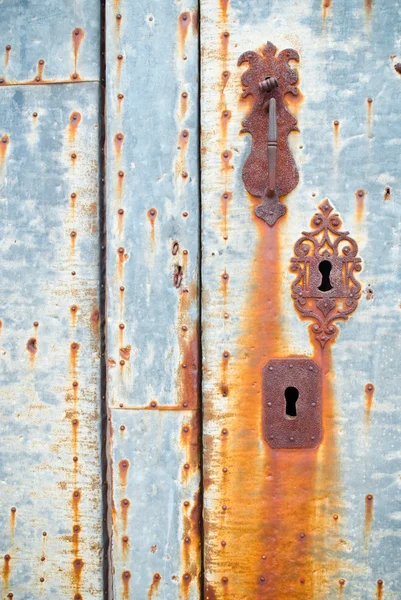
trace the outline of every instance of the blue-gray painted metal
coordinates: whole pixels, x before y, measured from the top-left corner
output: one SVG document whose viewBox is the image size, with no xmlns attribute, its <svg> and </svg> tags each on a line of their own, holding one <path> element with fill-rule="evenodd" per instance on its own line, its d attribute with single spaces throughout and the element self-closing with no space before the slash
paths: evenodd
<svg viewBox="0 0 401 600">
<path fill-rule="evenodd" d="M 401 61 L 400 31 L 401 17 L 400 2 L 365 2 L 357 0 L 324 3 L 310 0 L 301 2 L 230 0 L 226 18 L 217 0 L 202 0 L 202 145 L 207 148 L 202 158 L 203 286 L 203 328 L 205 427 L 205 476 L 211 483 L 205 492 L 206 546 L 206 577 L 218 599 L 225 597 L 221 579 L 228 571 L 230 600 L 262 594 L 260 575 L 265 574 L 267 583 L 276 575 L 259 557 L 271 551 L 272 546 L 260 538 L 264 519 L 269 512 L 263 491 L 277 479 L 261 435 L 261 367 L 272 355 L 249 342 L 257 337 L 256 316 L 262 331 L 269 331 L 254 286 L 265 259 L 257 250 L 264 247 L 267 260 L 274 261 L 274 241 L 263 246 L 263 236 L 278 240 L 280 258 L 270 271 L 278 287 L 277 300 L 281 305 L 281 338 L 276 340 L 274 353 L 283 356 L 313 354 L 306 323 L 300 320 L 291 300 L 290 286 L 294 276 L 288 269 L 295 242 L 307 228 L 318 203 L 327 196 L 341 216 L 344 226 L 358 242 L 364 269 L 359 276 L 364 292 L 356 311 L 347 322 L 339 324 L 340 333 L 332 348 L 332 361 L 323 375 L 332 377 L 333 413 L 326 424 L 325 439 L 317 455 L 316 492 L 310 507 L 316 518 L 314 530 L 307 531 L 308 550 L 284 576 L 294 581 L 288 592 L 282 580 L 282 598 L 330 599 L 341 596 L 358 599 L 401 598 L 401 576 L 398 554 L 400 543 L 400 445 L 401 423 L 399 414 L 400 332 L 400 185 L 401 121 L 398 113 L 401 79 L 394 66 Z M 257 202 L 246 195 L 240 174 L 252 141 L 238 134 L 249 104 L 238 101 L 241 72 L 235 63 L 242 52 L 260 48 L 269 40 L 281 50 L 290 46 L 300 53 L 300 87 L 304 100 L 289 105 L 296 112 L 300 132 L 290 135 L 301 182 L 285 200 L 289 215 L 276 224 L 276 236 L 263 230 L 252 214 Z M 224 215 L 215 209 L 224 190 L 234 192 L 227 213 L 227 241 L 222 234 Z M 221 395 L 221 355 L 226 348 L 231 354 L 225 377 L 230 393 Z M 233 152 L 231 176 L 223 172 L 219 154 L 225 146 Z M 220 131 L 220 108 L 233 111 L 225 142 Z M 370 413 L 363 389 L 369 381 L 376 387 Z M 265 298 L 276 289 L 272 281 L 260 282 L 259 298 Z M 231 33 L 226 57 L 220 50 L 220 34 L 226 29 Z M 220 277 L 226 269 L 230 276 L 227 294 L 223 296 Z M 224 447 L 217 442 L 222 427 L 228 427 L 229 441 Z M 326 453 L 329 430 L 336 436 L 332 456 Z M 301 527 L 305 519 L 296 502 L 291 507 Z M 254 386 L 253 401 L 245 406 L 248 392 L 242 385 Z M 225 68 L 232 75 L 222 91 L 221 78 Z M 241 454 L 252 451 L 255 460 L 241 463 Z M 221 502 L 225 502 L 232 512 L 222 519 Z M 223 480 L 219 465 L 226 464 L 229 475 Z M 368 509 L 365 496 L 373 494 L 373 510 Z M 354 196 L 358 188 L 366 191 L 364 201 Z M 227 550 L 223 555 L 218 542 L 227 539 Z M 306 565 L 302 586 L 299 580 L 302 564 Z M 240 482 L 240 493 L 234 494 L 235 482 Z M 333 475 L 331 486 L 326 486 L 328 473 Z M 291 546 L 282 560 L 290 558 Z M 337 135 L 333 123 L 339 121 Z"/>
<path fill-rule="evenodd" d="M 121 410 L 115 409 L 113 413 L 114 440 L 112 455 L 114 466 L 114 496 L 115 514 L 113 544 L 113 565 L 115 569 L 114 588 L 114 598 L 159 598 L 165 600 L 185 599 L 192 600 L 199 598 L 200 579 L 199 574 L 200 531 L 199 526 L 200 510 L 198 453 L 191 448 L 197 441 L 198 430 L 194 411 L 167 411 Z M 129 570 L 130 579 L 124 578 L 124 573 Z M 120 464 L 128 461 L 129 466 L 124 468 Z M 128 508 L 123 503 L 124 499 L 129 501 Z"/>
<path fill-rule="evenodd" d="M 67 0 L 0 0 L 1 27 L 0 32 L 0 79 L 4 79 L 7 84 L 35 81 L 35 77 L 43 70 L 41 78 L 42 82 L 71 81 L 75 72 L 81 80 L 98 80 L 100 76 L 100 19 L 101 3 L 97 0 L 88 0 L 84 2 L 71 2 Z M 78 35 L 74 34 L 77 28 L 83 31 Z M 37 64 L 41 60 L 45 61 L 43 66 Z"/>
<path fill-rule="evenodd" d="M 98 197 L 99 173 L 99 86 L 95 82 L 82 85 L 16 86 L 0 89 L 0 232 L 1 294 L 0 303 L 1 459 L 0 464 L 1 598 L 12 592 L 15 598 L 27 600 L 50 598 L 70 599 L 79 593 L 85 598 L 100 598 L 102 593 L 102 524 L 100 446 L 99 248 Z M 78 124 L 70 115 L 80 113 Z M 74 525 L 79 525 L 79 532 L 73 532 Z M 11 560 L 2 559 L 8 553 Z"/>
<path fill-rule="evenodd" d="M 198 248 L 199 244 L 198 143 L 198 25 L 197 2 L 151 1 L 141 4 L 108 0 L 106 4 L 107 156 L 106 182 L 107 228 L 107 332 L 108 401 L 111 411 L 112 501 L 115 508 L 112 531 L 113 588 L 116 598 L 197 598 L 199 594 L 200 548 L 198 534 L 190 533 L 191 542 L 184 542 L 183 532 L 187 530 L 194 496 L 199 486 L 200 475 L 197 440 L 179 442 L 183 423 L 191 413 L 175 409 L 191 409 L 195 417 L 198 405 Z M 124 493 L 119 482 L 119 461 L 125 458 L 131 461 Z M 125 492 L 130 502 L 126 526 L 121 499 Z M 122 531 L 129 537 L 129 551 L 122 552 Z M 191 468 L 186 477 L 183 469 L 186 459 Z M 152 579 L 156 572 L 162 577 L 158 583 Z M 190 509 L 183 506 L 184 497 L 190 502 Z M 127 426 L 123 435 L 119 428 L 121 423 Z"/>
</svg>

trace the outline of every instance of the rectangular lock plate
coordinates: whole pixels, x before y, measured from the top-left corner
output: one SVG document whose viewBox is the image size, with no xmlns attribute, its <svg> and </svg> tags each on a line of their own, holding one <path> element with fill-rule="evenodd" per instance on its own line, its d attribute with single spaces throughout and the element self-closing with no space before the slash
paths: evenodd
<svg viewBox="0 0 401 600">
<path fill-rule="evenodd" d="M 272 359 L 262 368 L 263 388 L 263 437 L 272 449 L 292 449 L 313 448 L 319 445 L 323 436 L 322 421 L 322 384 L 321 369 L 311 358 L 288 358 L 284 359 Z"/>
</svg>

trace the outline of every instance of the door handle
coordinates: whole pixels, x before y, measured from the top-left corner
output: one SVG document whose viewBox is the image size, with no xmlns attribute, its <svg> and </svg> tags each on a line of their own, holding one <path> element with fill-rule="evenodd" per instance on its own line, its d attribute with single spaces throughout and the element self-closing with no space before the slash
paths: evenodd
<svg viewBox="0 0 401 600">
<path fill-rule="evenodd" d="M 277 157 L 278 144 L 277 133 L 277 119 L 276 102 L 275 98 L 271 98 L 268 105 L 269 115 L 268 138 L 268 190 L 267 195 L 270 197 L 274 196 L 276 189 L 276 179 Z"/>
</svg>

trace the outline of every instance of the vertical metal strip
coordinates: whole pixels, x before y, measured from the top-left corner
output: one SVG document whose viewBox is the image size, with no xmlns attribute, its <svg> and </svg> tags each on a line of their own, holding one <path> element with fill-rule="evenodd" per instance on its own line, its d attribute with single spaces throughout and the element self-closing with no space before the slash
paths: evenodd
<svg viewBox="0 0 401 600">
<path fill-rule="evenodd" d="M 200 486 L 199 329 L 199 189 L 198 2 L 153 1 L 144 6 L 121 0 L 111 1 L 107 2 L 107 162 L 106 185 L 107 222 L 107 392 L 111 421 L 110 451 L 111 455 L 113 525 L 112 530 L 113 594 L 118 598 L 151 597 L 198 599 L 200 591 Z"/>
</svg>

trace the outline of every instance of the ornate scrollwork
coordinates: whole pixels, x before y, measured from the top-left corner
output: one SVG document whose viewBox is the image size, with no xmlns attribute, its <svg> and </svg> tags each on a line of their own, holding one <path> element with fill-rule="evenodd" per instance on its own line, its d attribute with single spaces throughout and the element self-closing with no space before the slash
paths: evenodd
<svg viewBox="0 0 401 600">
<path fill-rule="evenodd" d="M 298 95 L 298 72 L 289 65 L 290 61 L 299 61 L 299 54 L 294 49 L 287 49 L 277 53 L 277 48 L 269 41 L 261 52 L 248 51 L 239 56 L 238 65 L 248 63 L 249 67 L 242 75 L 243 98 L 252 95 L 252 107 L 249 114 L 243 122 L 243 131 L 252 134 L 252 144 L 250 153 L 243 166 L 243 180 L 246 190 L 253 196 L 260 197 L 262 202 L 255 209 L 256 215 L 271 226 L 286 212 L 286 208 L 279 199 L 293 190 L 298 183 L 299 175 L 288 142 L 288 137 L 291 131 L 298 130 L 296 118 L 288 111 L 285 99 L 285 94 Z M 268 180 L 269 164 L 267 148 L 269 121 L 269 102 L 271 98 L 275 98 L 277 109 L 277 188 L 273 194 L 268 194 Z"/>
<path fill-rule="evenodd" d="M 296 277 L 292 284 L 292 296 L 296 308 L 303 317 L 315 321 L 311 326 L 311 331 L 322 347 L 336 336 L 338 331 L 335 321 L 340 319 L 345 321 L 356 308 L 361 294 L 361 285 L 355 278 L 355 274 L 361 271 L 361 260 L 358 256 L 358 247 L 356 241 L 349 236 L 349 232 L 338 231 L 342 223 L 338 214 L 333 212 L 333 208 L 327 198 L 318 207 L 319 211 L 312 219 L 312 231 L 302 233 L 302 237 L 296 242 L 294 249 L 295 256 L 291 258 L 291 270 L 296 273 Z"/>
</svg>

